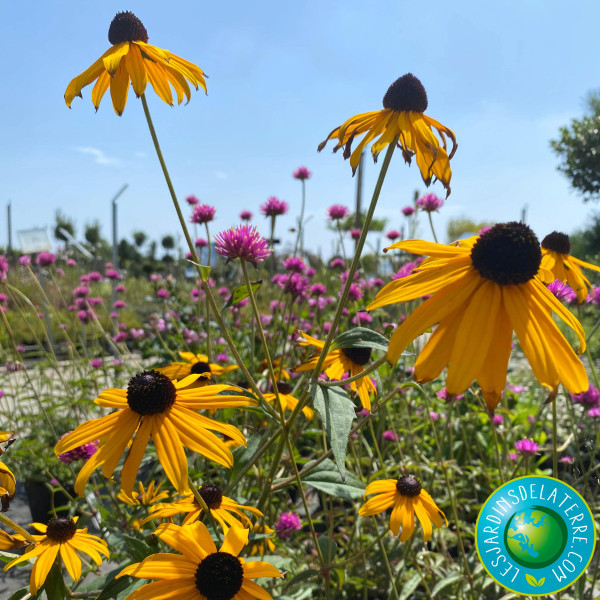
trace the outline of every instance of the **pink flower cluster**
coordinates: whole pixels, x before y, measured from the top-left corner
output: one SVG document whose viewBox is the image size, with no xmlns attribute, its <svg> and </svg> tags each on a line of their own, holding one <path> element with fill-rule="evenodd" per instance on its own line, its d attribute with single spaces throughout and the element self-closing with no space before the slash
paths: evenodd
<svg viewBox="0 0 600 600">
<path fill-rule="evenodd" d="M 57 457 L 65 464 L 69 464 L 76 460 L 86 460 L 93 456 L 97 450 L 99 441 L 94 441 L 75 448 L 69 451 L 62 453 Z M 62 439 L 71 432 L 67 432 L 60 437 Z"/>
<path fill-rule="evenodd" d="M 273 217 L 285 214 L 288 210 L 288 205 L 285 201 L 279 200 L 277 197 L 273 196 L 268 198 L 267 202 L 261 205 L 261 211 L 263 215 Z"/>
<path fill-rule="evenodd" d="M 260 235 L 255 226 L 246 225 L 242 225 L 219 233 L 214 237 L 215 241 L 215 248 L 218 254 L 227 257 L 228 261 L 237 258 L 246 260 L 255 264 L 262 261 L 269 256 L 272 250 L 269 247 L 268 241 Z"/>
<path fill-rule="evenodd" d="M 194 205 L 192 215 L 190 219 L 191 222 L 197 224 L 202 224 L 207 223 L 213 220 L 216 212 L 216 208 L 204 203 Z"/>
</svg>

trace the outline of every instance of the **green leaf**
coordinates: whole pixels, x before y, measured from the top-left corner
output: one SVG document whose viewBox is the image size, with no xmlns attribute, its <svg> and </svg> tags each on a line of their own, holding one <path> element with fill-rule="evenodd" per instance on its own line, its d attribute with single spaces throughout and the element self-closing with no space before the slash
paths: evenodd
<svg viewBox="0 0 600 600">
<path fill-rule="evenodd" d="M 123 539 L 125 542 L 128 552 L 134 561 L 137 562 L 141 561 L 148 556 L 156 551 L 156 549 L 151 548 L 143 541 L 135 537 L 127 535 L 123 535 Z"/>
<path fill-rule="evenodd" d="M 66 589 L 61 570 L 55 562 L 49 572 L 43 585 L 43 588 L 46 593 L 48 600 L 64 600 L 66 597 Z"/>
<path fill-rule="evenodd" d="M 455 573 L 448 576 L 437 582 L 432 591 L 432 596 L 434 597 L 443 589 L 455 583 L 464 581 L 464 575 L 461 573 Z"/>
<path fill-rule="evenodd" d="M 317 540 L 322 554 L 326 564 L 330 564 L 333 560 L 337 552 L 338 544 L 327 535 L 320 535 Z"/>
<path fill-rule="evenodd" d="M 0 562 L 7 563 L 11 561 L 19 556 L 18 554 L 2 551 L 0 551 Z"/>
<path fill-rule="evenodd" d="M 299 573 L 290 580 L 285 582 L 285 588 L 286 590 L 293 585 L 306 580 L 310 579 L 314 577 L 321 579 L 322 575 L 321 571 L 314 569 L 308 569 Z"/>
<path fill-rule="evenodd" d="M 255 435 L 248 439 L 246 447 L 240 446 L 233 451 L 234 465 L 230 472 L 230 481 L 233 480 L 240 471 L 247 466 L 247 465 L 253 457 L 259 447 L 262 440 L 262 435 Z"/>
<path fill-rule="evenodd" d="M 342 481 L 345 477 L 345 460 L 347 443 L 352 423 L 356 416 L 354 403 L 344 391 L 337 387 L 324 387 L 312 382 L 310 390 L 314 407 L 319 413 L 326 430 L 327 437 L 331 446 Z"/>
<path fill-rule="evenodd" d="M 96 600 L 107 600 L 115 598 L 122 592 L 130 588 L 130 587 L 138 580 L 130 576 L 124 576 L 118 579 L 114 578 L 107 583 L 98 596 Z M 115 577 L 122 569 L 122 568 L 114 572 Z"/>
<path fill-rule="evenodd" d="M 361 327 L 356 327 L 337 336 L 334 340 L 331 346 L 330 351 L 341 348 L 362 347 L 376 349 L 387 352 L 389 340 L 382 335 L 372 330 Z"/>
<path fill-rule="evenodd" d="M 245 283 L 235 288 L 232 294 L 229 298 L 223 309 L 224 310 L 229 307 L 238 303 L 244 299 L 250 296 L 250 291 Z M 250 288 L 253 294 L 260 288 L 262 284 L 262 280 L 258 280 L 260 281 L 250 283 Z"/>
<path fill-rule="evenodd" d="M 421 582 L 421 576 L 417 573 L 410 578 L 403 586 L 399 596 L 399 600 L 407 600 L 411 595 L 417 588 Z"/>
<path fill-rule="evenodd" d="M 342 480 L 339 472 L 332 460 L 326 459 L 304 476 L 301 470 L 300 475 L 302 481 L 323 492 L 331 496 L 348 500 L 353 500 L 360 499 L 364 496 L 365 484 L 351 473 L 346 474 L 345 480 Z M 305 468 L 312 464 L 308 463 Z"/>
<path fill-rule="evenodd" d="M 536 587 L 538 586 L 538 583 L 536 579 L 531 574 L 527 573 L 526 572 L 525 576 L 528 583 L 533 586 Z"/>
<path fill-rule="evenodd" d="M 20 600 L 26 596 L 29 592 L 29 588 L 25 587 L 13 593 L 7 600 Z"/>
</svg>

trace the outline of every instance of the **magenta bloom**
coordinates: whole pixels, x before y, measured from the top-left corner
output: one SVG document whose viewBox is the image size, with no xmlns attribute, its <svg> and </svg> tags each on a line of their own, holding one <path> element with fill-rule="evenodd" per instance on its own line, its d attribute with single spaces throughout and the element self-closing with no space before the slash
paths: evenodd
<svg viewBox="0 0 600 600">
<path fill-rule="evenodd" d="M 457 396 L 451 396 L 447 394 L 447 391 L 445 387 L 444 387 L 438 391 L 436 395 L 440 399 L 444 400 L 448 402 L 455 400 L 461 400 L 464 396 L 464 394 L 460 394 Z"/>
<path fill-rule="evenodd" d="M 383 439 L 389 441 L 393 442 L 398 440 L 398 438 L 395 432 L 391 430 L 385 430 L 383 434 Z"/>
<path fill-rule="evenodd" d="M 287 512 L 281 514 L 276 524 L 276 528 L 277 534 L 280 539 L 285 539 L 290 537 L 293 533 L 295 531 L 301 530 L 302 524 L 300 517 L 295 513 L 291 512 Z"/>
<path fill-rule="evenodd" d="M 330 220 L 334 221 L 343 219 L 347 217 L 350 213 L 349 209 L 345 206 L 337 204 L 334 204 L 327 209 L 327 215 Z"/>
<path fill-rule="evenodd" d="M 79 286 L 73 289 L 73 296 L 76 298 L 86 298 L 90 293 L 90 289 L 86 286 Z"/>
<path fill-rule="evenodd" d="M 499 426 L 503 424 L 503 417 L 501 414 L 495 413 L 493 417 L 493 421 L 496 426 Z"/>
<path fill-rule="evenodd" d="M 588 416 L 592 418 L 600 418 L 600 408 L 596 407 L 595 408 L 591 408 L 591 409 L 587 411 Z"/>
<path fill-rule="evenodd" d="M 22 265 L 30 265 L 31 263 L 31 257 L 28 255 L 22 255 L 21 257 L 20 255 L 18 262 Z"/>
<path fill-rule="evenodd" d="M 5 303 L 8 301 L 8 297 L 6 294 L 2 293 L 0 293 L 0 303 Z"/>
<path fill-rule="evenodd" d="M 207 223 L 213 220 L 216 212 L 216 208 L 204 203 L 202 204 L 198 204 L 194 206 L 190 222 L 198 224 L 202 224 Z"/>
<path fill-rule="evenodd" d="M 365 324 L 369 324 L 373 322 L 373 317 L 369 313 L 365 311 L 360 311 L 353 317 L 352 321 L 354 325 L 360 326 L 364 326 Z"/>
<path fill-rule="evenodd" d="M 208 242 L 207 240 L 202 238 L 197 238 L 194 243 L 195 247 L 200 248 L 202 248 L 208 246 Z"/>
<path fill-rule="evenodd" d="M 40 252 L 37 256 L 36 260 L 36 264 L 43 267 L 47 267 L 54 264 L 56 260 L 56 256 L 52 253 L 48 252 Z"/>
<path fill-rule="evenodd" d="M 580 404 L 586 408 L 600 408 L 600 392 L 594 385 L 590 385 L 587 391 L 576 395 L 571 394 L 571 398 L 574 403 Z"/>
<path fill-rule="evenodd" d="M 345 267 L 345 261 L 341 258 L 337 257 L 333 259 L 332 259 L 329 266 L 334 269 L 344 269 Z"/>
<path fill-rule="evenodd" d="M 350 235 L 353 240 L 357 240 L 360 238 L 361 234 L 361 230 L 359 229 L 353 229 L 350 231 Z"/>
<path fill-rule="evenodd" d="M 399 231 L 395 230 L 390 230 L 386 235 L 386 237 L 392 241 L 402 237 L 402 235 Z"/>
<path fill-rule="evenodd" d="M 186 198 L 186 202 L 191 206 L 195 206 L 195 205 L 199 204 L 199 200 L 193 195 L 191 195 Z"/>
<path fill-rule="evenodd" d="M 276 282 L 286 293 L 290 293 L 293 299 L 303 300 L 310 286 L 310 280 L 299 273 L 294 273 L 283 275 Z"/>
<path fill-rule="evenodd" d="M 2 255 L 0 255 L 0 280 L 3 280 L 7 278 L 8 266 L 8 261 L 6 257 Z"/>
<path fill-rule="evenodd" d="M 525 438 L 515 443 L 515 448 L 520 455 L 524 456 L 531 456 L 535 455 L 539 447 L 537 443 L 530 439 Z"/>
<path fill-rule="evenodd" d="M 99 441 L 95 441 L 81 445 L 71 450 L 60 454 L 58 457 L 63 463 L 68 464 L 76 460 L 88 460 L 97 450 Z M 63 438 L 71 432 L 67 432 L 60 437 Z"/>
<path fill-rule="evenodd" d="M 122 300 L 116 300 L 113 305 L 113 308 L 118 309 L 124 308 L 126 306 L 126 302 Z"/>
<path fill-rule="evenodd" d="M 105 275 L 108 279 L 115 280 L 120 280 L 121 278 L 121 274 L 120 276 L 119 272 L 112 268 L 110 268 L 105 271 Z"/>
<path fill-rule="evenodd" d="M 316 283 L 311 286 L 310 291 L 310 295 L 314 297 L 318 297 L 324 295 L 326 292 L 326 287 L 324 284 L 320 283 Z"/>
<path fill-rule="evenodd" d="M 351 284 L 351 285 L 348 292 L 348 299 L 353 302 L 359 300 L 363 297 L 363 293 L 361 289 L 358 285 L 354 284 Z"/>
<path fill-rule="evenodd" d="M 417 206 L 422 210 L 426 212 L 431 212 L 438 211 L 442 207 L 444 203 L 443 199 L 439 198 L 433 193 L 428 193 L 417 200 Z"/>
<path fill-rule="evenodd" d="M 240 226 L 221 232 L 214 236 L 215 242 L 215 248 L 218 254 L 227 257 L 228 261 L 237 258 L 246 260 L 255 264 L 266 259 L 272 251 L 269 247 L 268 241 L 258 233 L 256 226 L 244 225 Z"/>
<path fill-rule="evenodd" d="M 404 216 L 408 217 L 414 214 L 415 212 L 415 208 L 412 206 L 407 206 L 403 208 L 401 212 L 402 212 Z"/>
<path fill-rule="evenodd" d="M 300 257 L 289 257 L 283 261 L 283 265 L 285 269 L 289 272 L 304 273 L 306 266 L 302 258 Z"/>
<path fill-rule="evenodd" d="M 253 215 L 252 211 L 244 210 L 239 214 L 239 218 L 243 221 L 249 221 L 252 219 Z"/>
<path fill-rule="evenodd" d="M 153 282 L 157 282 L 162 280 L 162 276 L 161 274 L 153 273 L 154 274 L 150 274 L 150 281 Z"/>
<path fill-rule="evenodd" d="M 103 277 L 102 274 L 96 271 L 91 271 L 93 272 L 88 273 L 88 280 L 91 282 L 98 282 L 102 281 Z"/>
<path fill-rule="evenodd" d="M 293 173 L 293 177 L 298 180 L 306 180 L 310 178 L 311 176 L 311 172 L 306 167 L 302 166 L 296 169 Z"/>
<path fill-rule="evenodd" d="M 72 267 L 77 265 L 77 261 L 73 259 L 70 258 L 66 260 L 66 266 Z"/>
<path fill-rule="evenodd" d="M 285 201 L 279 200 L 277 197 L 273 196 L 269 197 L 266 203 L 262 204 L 260 208 L 263 215 L 267 216 L 274 217 L 287 213 L 288 209 L 288 205 Z"/>
<path fill-rule="evenodd" d="M 170 296 L 170 292 L 167 290 L 163 288 L 161 288 L 157 290 L 156 294 L 158 298 L 164 299 L 168 299 Z"/>
</svg>

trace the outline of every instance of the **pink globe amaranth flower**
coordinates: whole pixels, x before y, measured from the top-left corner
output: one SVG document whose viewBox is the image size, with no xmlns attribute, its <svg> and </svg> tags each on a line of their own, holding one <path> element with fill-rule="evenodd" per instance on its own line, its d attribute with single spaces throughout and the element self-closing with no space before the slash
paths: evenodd
<svg viewBox="0 0 600 600">
<path fill-rule="evenodd" d="M 219 233 L 214 237 L 215 243 L 215 248 L 218 254 L 226 257 L 229 261 L 237 258 L 245 260 L 255 264 L 264 260 L 270 255 L 272 251 L 269 247 L 268 241 L 260 235 L 256 227 L 244 224 Z"/>
<path fill-rule="evenodd" d="M 161 274 L 153 273 L 155 274 L 150 274 L 150 281 L 153 282 L 157 282 L 162 280 L 162 276 Z"/>
<path fill-rule="evenodd" d="M 600 418 L 600 408 L 596 407 L 595 408 L 591 408 L 591 409 L 587 411 L 588 416 L 592 418 Z"/>
<path fill-rule="evenodd" d="M 530 439 L 525 438 L 515 443 L 515 448 L 520 455 L 524 456 L 531 456 L 535 455 L 539 447 L 537 443 Z"/>
<path fill-rule="evenodd" d="M 127 337 L 127 333 L 124 332 L 120 332 L 115 335 L 112 338 L 115 343 L 120 343 L 126 341 Z"/>
<path fill-rule="evenodd" d="M 115 291 L 119 293 L 122 293 L 126 291 L 126 286 L 121 284 L 120 284 L 115 287 Z"/>
<path fill-rule="evenodd" d="M 579 394 L 570 394 L 571 398 L 574 403 L 580 404 L 586 408 L 600 408 L 600 392 L 594 385 L 590 385 L 587 391 L 583 392 Z"/>
<path fill-rule="evenodd" d="M 574 462 L 574 461 L 573 457 L 566 455 L 559 459 L 559 462 L 566 464 L 573 464 Z"/>
<path fill-rule="evenodd" d="M 186 201 L 190 206 L 194 206 L 198 204 L 199 204 L 199 202 L 198 198 L 193 195 L 189 195 L 186 199 Z"/>
<path fill-rule="evenodd" d="M 87 300 L 87 301 L 90 306 L 95 306 L 104 302 L 104 298 L 100 297 L 92 297 Z"/>
<path fill-rule="evenodd" d="M 93 456 L 97 450 L 99 441 L 98 440 L 84 444 L 69 451 L 62 453 L 57 457 L 65 464 L 69 464 L 76 460 L 87 460 Z M 62 439 L 72 432 L 67 432 L 60 437 Z"/>
<path fill-rule="evenodd" d="M 346 283 L 349 274 L 349 270 L 347 270 L 340 274 L 339 278 L 341 282 L 342 283 Z M 358 279 L 359 275 L 358 271 L 355 271 L 354 275 L 353 276 L 353 281 L 355 281 Z"/>
<path fill-rule="evenodd" d="M 285 281 L 280 282 L 280 285 L 285 293 L 289 293 L 294 300 L 303 300 L 306 296 L 308 289 L 310 286 L 310 280 L 299 273 L 292 273 L 289 275 L 285 275 Z"/>
<path fill-rule="evenodd" d="M 113 280 L 120 280 L 121 276 L 119 272 L 112 268 L 108 268 L 105 272 L 105 275 L 108 279 Z"/>
<path fill-rule="evenodd" d="M 404 216 L 408 217 L 412 215 L 416 212 L 414 207 L 412 206 L 407 206 L 403 208 L 402 208 L 401 212 L 402 212 Z"/>
<path fill-rule="evenodd" d="M 391 230 L 386 234 L 386 238 L 390 239 L 392 241 L 402 237 L 402 235 L 399 231 L 395 230 Z"/>
<path fill-rule="evenodd" d="M 514 462 L 515 462 L 518 460 L 518 456 L 520 456 L 516 453 L 509 453 L 508 458 L 510 460 Z"/>
<path fill-rule="evenodd" d="M 118 309 L 120 309 L 126 307 L 126 302 L 122 300 L 116 300 L 113 304 L 113 308 Z"/>
<path fill-rule="evenodd" d="M 436 394 L 437 398 L 443 400 L 447 402 L 450 402 L 454 400 L 460 400 L 464 398 L 464 394 L 460 394 L 456 396 L 449 396 L 445 387 L 443 387 Z"/>
<path fill-rule="evenodd" d="M 352 320 L 353 324 L 358 326 L 362 326 L 372 323 L 373 319 L 371 315 L 367 312 L 359 312 L 354 316 Z"/>
<path fill-rule="evenodd" d="M 208 246 L 208 242 L 206 239 L 202 238 L 199 238 L 195 240 L 194 244 L 196 248 L 203 248 Z"/>
<path fill-rule="evenodd" d="M 289 257 L 283 261 L 283 265 L 285 269 L 289 272 L 304 273 L 306 266 L 303 259 L 300 257 Z"/>
<path fill-rule="evenodd" d="M 503 423 L 504 418 L 503 417 L 501 414 L 495 413 L 497 414 L 494 414 L 492 419 L 494 424 L 497 426 L 502 425 Z"/>
<path fill-rule="evenodd" d="M 57 268 L 56 270 L 56 274 L 60 276 L 64 275 L 65 272 L 64 271 L 62 268 Z"/>
<path fill-rule="evenodd" d="M 345 219 L 350 214 L 350 210 L 345 206 L 338 204 L 334 204 L 327 209 L 327 215 L 329 219 L 333 221 Z"/>
<path fill-rule="evenodd" d="M 164 299 L 168 299 L 170 296 L 170 292 L 167 290 L 163 288 L 159 288 L 161 289 L 157 290 L 156 295 L 159 298 Z"/>
<path fill-rule="evenodd" d="M 360 238 L 361 234 L 361 230 L 359 229 L 353 229 L 350 231 L 350 235 L 353 240 L 357 240 Z"/>
<path fill-rule="evenodd" d="M 492 229 L 492 227 L 490 226 L 483 226 L 478 233 L 478 236 L 480 236 L 486 233 Z"/>
<path fill-rule="evenodd" d="M 130 337 L 135 340 L 139 339 L 144 337 L 145 333 L 143 329 L 141 328 L 137 329 L 133 328 L 131 328 L 129 332 Z"/>
<path fill-rule="evenodd" d="M 79 277 L 80 284 L 86 284 L 90 283 L 90 280 L 88 275 L 84 274 Z"/>
<path fill-rule="evenodd" d="M 348 299 L 353 302 L 359 300 L 363 297 L 363 293 L 359 286 L 355 284 L 351 284 L 351 285 L 348 292 Z"/>
<path fill-rule="evenodd" d="M 295 513 L 291 512 L 281 513 L 276 525 L 277 536 L 281 539 L 289 538 L 294 532 L 302 529 L 302 523 L 300 517 Z"/>
<path fill-rule="evenodd" d="M 273 196 L 268 198 L 266 202 L 260 206 L 261 211 L 264 216 L 275 217 L 287 213 L 288 209 L 288 205 L 285 201 L 279 200 L 277 197 Z"/>
<path fill-rule="evenodd" d="M 118 312 L 114 311 L 112 311 L 109 316 L 110 316 L 111 319 L 115 319 L 119 317 Z"/>
<path fill-rule="evenodd" d="M 88 273 L 88 280 L 91 282 L 101 282 L 103 278 L 102 274 L 96 271 L 91 271 L 93 272 Z"/>
<path fill-rule="evenodd" d="M 8 296 L 6 294 L 2 293 L 0 293 L 0 303 L 6 303 L 8 299 Z"/>
<path fill-rule="evenodd" d="M 94 368 L 100 368 L 103 366 L 103 362 L 102 359 L 97 358 L 90 360 L 90 365 Z"/>
<path fill-rule="evenodd" d="M 299 166 L 293 173 L 293 177 L 298 180 L 306 180 L 310 178 L 312 174 L 308 169 L 308 168 L 304 166 Z"/>
<path fill-rule="evenodd" d="M 36 258 L 36 264 L 43 267 L 47 267 L 53 265 L 56 261 L 56 257 L 53 253 L 49 252 L 40 252 Z"/>
<path fill-rule="evenodd" d="M 330 261 L 329 266 L 334 269 L 344 269 L 346 265 L 345 266 L 345 262 L 342 258 L 336 257 Z"/>
<path fill-rule="evenodd" d="M 435 411 L 430 411 L 429 415 L 430 415 L 431 420 L 435 422 L 439 421 L 440 417 L 439 413 L 438 413 Z"/>
<path fill-rule="evenodd" d="M 229 295 L 229 289 L 226 287 L 222 287 L 217 290 L 218 295 L 219 295 L 224 297 Z"/>
<path fill-rule="evenodd" d="M 547 289 L 559 300 L 562 301 L 569 302 L 573 294 L 572 289 L 568 285 L 557 279 L 551 283 L 547 285 Z"/>
<path fill-rule="evenodd" d="M 316 275 L 316 271 L 314 268 L 310 267 L 308 267 L 305 272 L 305 275 L 310 278 L 314 277 L 315 273 Z"/>
<path fill-rule="evenodd" d="M 193 255 L 192 253 L 188 251 L 185 256 L 186 259 L 192 261 L 190 260 L 194 260 L 196 257 L 195 252 Z"/>
<path fill-rule="evenodd" d="M 444 205 L 444 200 L 439 197 L 433 193 L 429 193 L 417 199 L 417 206 L 422 210 L 426 212 L 432 212 L 437 211 Z"/>
<path fill-rule="evenodd" d="M 65 261 L 66 266 L 72 267 L 77 265 L 77 261 L 71 258 L 70 258 Z"/>
<path fill-rule="evenodd" d="M 86 298 L 90 293 L 90 289 L 86 286 L 79 286 L 73 289 L 73 296 L 76 298 Z"/>
<path fill-rule="evenodd" d="M 417 261 L 413 262 L 408 262 L 403 265 L 397 273 L 392 276 L 392 280 L 400 279 L 412 274 L 416 268 L 417 268 L 421 261 Z"/>
<path fill-rule="evenodd" d="M 194 288 L 190 291 L 190 295 L 191 299 L 197 302 L 200 298 L 204 298 L 204 289 Z"/>
<path fill-rule="evenodd" d="M 310 295 L 314 297 L 318 297 L 324 295 L 326 292 L 326 287 L 324 284 L 320 283 L 316 283 L 311 286 L 309 291 Z"/>
<path fill-rule="evenodd" d="M 385 430 L 382 436 L 384 440 L 394 442 L 398 440 L 398 438 L 395 432 L 391 430 Z"/>
<path fill-rule="evenodd" d="M 239 214 L 239 218 L 243 221 L 249 221 L 252 219 L 253 215 L 252 211 L 244 210 Z"/>
<path fill-rule="evenodd" d="M 229 355 L 226 353 L 220 353 L 216 355 L 216 361 L 219 363 L 225 363 L 229 362 Z"/>
<path fill-rule="evenodd" d="M 190 222 L 198 224 L 202 224 L 207 223 L 213 220 L 216 212 L 216 208 L 204 203 L 203 204 L 194 205 L 192 214 L 190 218 Z"/>
<path fill-rule="evenodd" d="M 19 264 L 24 265 L 30 265 L 31 263 L 31 257 L 28 255 L 21 255 L 18 260 Z"/>
<path fill-rule="evenodd" d="M 507 386 L 508 391 L 513 392 L 511 393 L 518 394 L 523 393 L 527 389 L 525 386 L 514 384 L 509 383 Z"/>
</svg>

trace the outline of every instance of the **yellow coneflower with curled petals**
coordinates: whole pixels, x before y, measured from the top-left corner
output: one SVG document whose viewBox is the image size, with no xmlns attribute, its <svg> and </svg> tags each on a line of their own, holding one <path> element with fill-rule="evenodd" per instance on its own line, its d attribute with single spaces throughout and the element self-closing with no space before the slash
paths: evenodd
<svg viewBox="0 0 600 600">
<path fill-rule="evenodd" d="M 211 375 L 221 376 L 239 368 L 237 365 L 231 365 L 224 367 L 217 364 L 209 362 L 208 356 L 203 354 L 197 354 L 190 352 L 178 352 L 183 361 L 173 362 L 164 367 L 155 369 L 171 379 L 180 379 L 195 374 L 199 375 L 198 379 L 196 383 L 201 383 L 208 382 Z"/>
<path fill-rule="evenodd" d="M 552 273 L 555 279 L 567 284 L 572 288 L 576 295 L 579 303 L 585 302 L 588 292 L 592 287 L 589 281 L 583 273 L 581 267 L 594 270 L 600 273 L 600 267 L 578 259 L 570 255 L 571 246 L 569 235 L 555 231 L 544 238 L 541 243 L 542 251 L 542 256 L 541 267 L 546 270 Z M 551 283 L 551 281 L 547 281 L 544 283 Z"/>
<path fill-rule="evenodd" d="M 511 222 L 496 225 L 483 233 L 450 246 L 417 240 L 410 240 L 393 244 L 389 249 L 401 249 L 410 253 L 430 256 L 410 275 L 387 284 L 367 308 L 371 310 L 387 305 L 432 295 L 413 311 L 392 335 L 387 353 L 388 361 L 393 365 L 410 342 L 433 326 L 439 324 L 417 358 L 414 375 L 416 381 L 425 382 L 436 379 L 447 365 L 446 389 L 449 396 L 462 394 L 477 378 L 489 410 L 493 411 L 500 399 L 505 386 L 513 329 L 537 379 L 555 395 L 560 382 L 572 393 L 582 393 L 589 388 L 585 368 L 552 318 L 552 311 L 576 332 L 581 346 L 580 351 L 585 350 L 585 336 L 581 324 L 549 291 L 538 276 L 542 256 L 538 240 L 532 231 L 523 223 Z"/>
<path fill-rule="evenodd" d="M 238 556 L 248 541 L 249 530 L 233 526 L 226 534 L 221 549 L 217 549 L 205 525 L 199 521 L 182 527 L 172 524 L 161 525 L 156 531 L 156 536 L 181 554 L 163 553 L 149 556 L 141 562 L 126 567 L 117 577 L 128 575 L 132 577 L 157 580 L 139 588 L 127 596 L 125 600 L 177 599 L 196 600 L 249 600 L 253 599 L 272 600 L 272 595 L 251 580 L 264 577 L 283 577 L 278 569 L 269 563 L 262 561 L 246 561 Z"/>
<path fill-rule="evenodd" d="M 138 491 L 133 491 L 128 495 L 122 489 L 116 497 L 123 502 L 131 506 L 147 506 L 168 498 L 169 494 L 166 490 L 160 490 L 160 489 L 164 483 L 164 481 L 155 486 L 155 481 L 151 481 L 145 489 L 143 483 L 138 481 Z"/>
<path fill-rule="evenodd" d="M 368 362 L 371 356 L 371 348 L 363 347 L 348 347 L 334 350 L 328 353 L 323 363 L 323 368 L 327 376 L 333 380 L 341 380 L 346 372 L 351 377 L 358 375 L 365 370 L 364 367 Z M 366 376 L 350 383 L 350 388 L 353 393 L 357 393 L 364 409 L 370 410 L 371 406 L 370 395 L 376 396 L 377 391 L 370 377 Z M 318 361 L 320 353 L 325 343 L 300 331 L 298 333 L 300 337 L 297 343 L 301 346 L 313 346 L 319 351 L 305 363 L 295 367 L 294 371 L 300 373 L 314 369 Z"/>
<path fill-rule="evenodd" d="M 176 93 L 178 105 L 186 96 L 188 103 L 191 97 L 190 84 L 197 90 L 200 86 L 206 93 L 205 75 L 201 69 L 192 63 L 161 48 L 148 44 L 148 33 L 141 21 L 130 11 L 117 13 L 110 25 L 108 35 L 112 47 L 88 68 L 70 82 L 65 93 L 65 102 L 69 108 L 74 98 L 81 95 L 81 89 L 96 80 L 91 96 L 93 103 L 97 111 L 104 95 L 109 88 L 115 113 L 121 116 L 126 105 L 130 81 L 136 94 L 139 98 L 145 91 L 148 81 L 160 98 L 169 105 L 173 106 L 172 86 Z"/>
<path fill-rule="evenodd" d="M 400 541 L 405 541 L 411 537 L 414 531 L 414 517 L 417 516 L 423 528 L 424 541 L 428 541 L 432 534 L 432 521 L 439 529 L 443 524 L 443 520 L 448 525 L 445 515 L 437 506 L 429 493 L 422 488 L 420 482 L 412 475 L 404 475 L 397 480 L 391 479 L 374 481 L 367 486 L 364 496 L 373 495 L 359 510 L 359 516 L 368 516 L 378 514 L 393 506 L 390 523 L 390 528 L 393 534 L 397 537 L 401 529 Z"/>
<path fill-rule="evenodd" d="M 204 483 L 198 491 L 206 504 L 212 516 L 221 526 L 226 534 L 230 527 L 235 526 L 242 528 L 252 526 L 252 521 L 243 511 L 249 512 L 257 517 L 262 517 L 264 513 L 253 507 L 241 505 L 229 497 L 224 496 L 220 488 L 210 483 Z M 179 514 L 186 514 L 182 522 L 183 525 L 194 522 L 200 518 L 203 510 L 192 493 L 170 503 L 162 503 L 150 508 L 149 515 L 142 521 L 142 525 L 151 520 L 170 518 Z"/>
<path fill-rule="evenodd" d="M 199 376 L 192 375 L 180 381 L 172 381 L 163 374 L 152 370 L 139 373 L 130 379 L 127 389 L 107 389 L 94 401 L 97 405 L 118 409 L 110 415 L 84 423 L 58 442 L 54 450 L 57 455 L 99 438 L 101 445 L 97 452 L 84 464 L 75 482 L 75 490 L 78 495 L 84 495 L 84 488 L 93 471 L 100 466 L 105 477 L 111 477 L 134 433 L 135 437 L 124 462 L 121 474 L 121 483 L 125 495 L 131 495 L 139 467 L 150 438 L 154 441 L 158 458 L 169 480 L 180 493 L 188 491 L 188 466 L 184 446 L 230 469 L 233 465 L 233 455 L 223 440 L 211 432 L 216 430 L 246 446 L 245 436 L 235 427 L 197 414 L 198 409 L 212 409 L 256 405 L 258 401 L 238 393 L 240 388 L 224 385 L 212 385 L 194 388 L 189 387 Z"/>
<path fill-rule="evenodd" d="M 286 382 L 277 382 L 277 387 L 278 393 L 265 393 L 264 396 L 265 400 L 271 404 L 274 404 L 278 397 L 281 408 L 284 413 L 288 409 L 292 411 L 295 409 L 298 403 L 298 399 L 293 396 L 291 386 Z M 301 409 L 305 417 L 311 421 L 314 417 L 314 413 L 312 409 L 306 406 Z"/>
<path fill-rule="evenodd" d="M 105 541 L 95 536 L 87 534 L 87 528 L 77 529 L 76 524 L 76 519 L 68 518 L 58 518 L 49 520 L 48 525 L 33 522 L 32 527 L 42 535 L 32 535 L 36 541 L 35 545 L 29 549 L 21 556 L 8 563 L 2 570 L 6 571 L 17 564 L 36 557 L 30 577 L 30 592 L 34 596 L 43 585 L 58 555 L 61 559 L 70 576 L 76 582 L 81 578 L 81 559 L 78 555 L 78 551 L 87 554 L 99 567 L 102 563 L 102 555 L 108 558 L 109 554 L 108 547 Z"/>
<path fill-rule="evenodd" d="M 14 475 L 8 467 L 4 463 L 0 461 L 0 500 L 2 512 L 6 512 L 9 508 L 10 502 L 13 498 L 16 492 L 16 480 Z"/>
<path fill-rule="evenodd" d="M 428 107 L 427 94 L 420 80 L 409 72 L 398 79 L 390 86 L 383 99 L 384 109 L 355 115 L 331 132 L 325 141 L 319 145 L 318 150 L 322 150 L 330 139 L 338 140 L 333 152 L 343 148 L 344 159 L 350 158 L 350 163 L 354 174 L 358 166 L 361 154 L 368 143 L 379 137 L 377 141 L 373 143 L 371 151 L 375 161 L 380 151 L 396 140 L 408 165 L 414 155 L 425 185 L 430 186 L 433 176 L 443 184 L 449 195 L 451 177 L 450 160 L 453 156 L 457 147 L 455 135 L 450 129 L 423 113 Z M 360 144 L 352 152 L 352 144 L 355 137 L 366 134 Z M 448 156 L 446 148 L 446 135 L 452 142 L 452 150 Z M 436 130 L 442 141 L 442 145 L 432 130 Z"/>
</svg>

